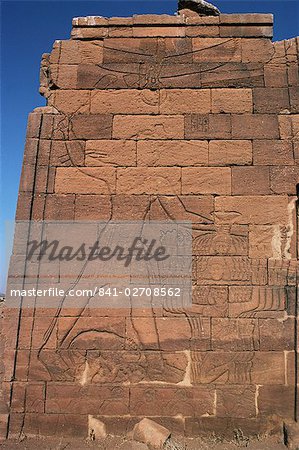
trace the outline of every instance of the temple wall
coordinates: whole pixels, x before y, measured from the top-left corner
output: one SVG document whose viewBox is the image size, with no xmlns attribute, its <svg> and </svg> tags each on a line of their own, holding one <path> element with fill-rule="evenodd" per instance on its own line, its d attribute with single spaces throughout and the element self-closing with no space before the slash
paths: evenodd
<svg viewBox="0 0 299 450">
<path fill-rule="evenodd" d="M 47 99 L 48 106 L 34 110 L 29 117 L 16 220 L 191 220 L 193 225 L 193 307 L 183 311 L 163 308 L 153 311 L 86 310 L 81 316 L 75 309 L 54 314 L 51 309 L 23 310 L 4 308 L 2 326 L 3 363 L 0 420 L 2 436 L 58 435 L 87 436 L 91 416 L 102 420 L 112 434 L 124 434 L 143 417 L 149 417 L 189 437 L 211 432 L 230 437 L 237 428 L 250 435 L 279 431 L 282 420 L 295 418 L 297 257 L 298 253 L 296 187 L 299 182 L 299 155 L 298 38 L 272 43 L 273 19 L 271 15 L 257 14 L 208 17 L 182 14 L 178 16 L 138 16 L 108 19 L 96 17 L 74 19 L 70 40 L 56 41 L 50 54 L 43 55 L 41 70 L 41 92 Z"/>
</svg>

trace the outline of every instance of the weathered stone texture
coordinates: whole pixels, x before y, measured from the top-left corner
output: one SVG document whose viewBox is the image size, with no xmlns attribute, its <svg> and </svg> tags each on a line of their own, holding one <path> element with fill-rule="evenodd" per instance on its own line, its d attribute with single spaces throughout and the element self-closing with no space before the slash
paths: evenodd
<svg viewBox="0 0 299 450">
<path fill-rule="evenodd" d="M 8 306 L 0 326 L 1 373 L 0 416 L 0 437 L 22 437 L 26 435 L 89 436 L 91 419 L 103 423 L 109 434 L 127 434 L 144 417 L 185 436 L 213 433 L 232 439 L 235 429 L 247 435 L 280 432 L 282 419 L 294 419 L 296 340 L 295 330 L 298 238 L 296 213 L 297 187 L 299 180 L 298 39 L 271 43 L 273 16 L 266 14 L 223 14 L 217 17 L 201 16 L 184 10 L 178 15 L 141 15 L 125 18 L 82 17 L 74 19 L 71 40 L 55 41 L 51 54 L 43 54 L 40 92 L 47 98 L 48 106 L 36 109 L 29 115 L 25 151 L 16 216 L 17 220 L 191 221 L 193 225 L 192 306 L 188 309 L 165 308 L 141 309 L 69 308 L 65 310 L 38 309 L 10 310 Z M 39 277 L 39 284 L 58 283 L 64 268 L 50 274 L 47 265 L 41 265 L 44 277 Z M 19 254 L 13 254 L 12 267 L 23 264 Z"/>
</svg>

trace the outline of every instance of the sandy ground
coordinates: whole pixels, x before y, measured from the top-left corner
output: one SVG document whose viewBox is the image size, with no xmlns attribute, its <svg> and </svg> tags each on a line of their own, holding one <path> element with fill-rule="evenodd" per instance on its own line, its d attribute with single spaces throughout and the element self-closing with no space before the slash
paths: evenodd
<svg viewBox="0 0 299 450">
<path fill-rule="evenodd" d="M 55 439 L 25 439 L 21 442 L 11 440 L 0 443 L 1 450 L 92 450 L 96 449 L 101 450 L 146 450 L 146 446 L 131 441 L 127 441 L 121 438 L 115 438 L 109 437 L 103 442 L 87 442 L 83 440 Z M 164 450 L 236 450 L 240 449 L 257 450 L 286 450 L 286 447 L 280 443 L 278 437 L 264 440 L 250 442 L 246 441 L 237 443 L 230 442 L 224 443 L 217 443 L 213 441 L 204 441 L 196 439 L 190 439 L 182 440 L 176 439 L 167 443 Z"/>
</svg>

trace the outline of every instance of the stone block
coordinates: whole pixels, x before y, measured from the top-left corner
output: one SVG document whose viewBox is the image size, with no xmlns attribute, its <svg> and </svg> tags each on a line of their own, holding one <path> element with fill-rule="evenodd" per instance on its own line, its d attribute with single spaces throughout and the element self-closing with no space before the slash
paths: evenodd
<svg viewBox="0 0 299 450">
<path fill-rule="evenodd" d="M 276 115 L 262 114 L 256 115 L 242 114 L 240 115 L 232 115 L 232 135 L 233 139 L 278 139 L 279 137 L 278 119 Z"/>
<path fill-rule="evenodd" d="M 230 384 L 235 385 L 265 384 L 272 385 L 284 385 L 285 381 L 284 352 L 261 352 L 245 351 L 241 352 L 237 351 L 214 351 L 212 352 L 194 352 L 191 356 L 192 362 L 191 366 L 192 380 L 193 384 L 207 384 L 226 385 Z"/>
<path fill-rule="evenodd" d="M 122 194 L 118 194 L 112 197 L 112 202 L 113 220 L 145 220 L 148 216 L 151 203 L 151 199 L 149 195 L 140 195 Z"/>
<path fill-rule="evenodd" d="M 219 350 L 231 352 L 250 351 L 259 350 L 259 333 L 257 320 L 253 319 L 247 319 L 217 318 L 212 318 L 212 350 Z"/>
<path fill-rule="evenodd" d="M 243 63 L 233 62 L 231 63 L 227 63 L 215 66 L 216 63 L 201 63 L 198 69 L 200 72 L 201 87 L 206 88 L 248 88 L 258 86 L 264 86 L 264 72 L 260 63 Z"/>
<path fill-rule="evenodd" d="M 218 114 L 193 114 L 185 116 L 185 139 L 231 139 L 231 119 L 230 115 Z"/>
<path fill-rule="evenodd" d="M 48 385 L 46 401 L 46 413 L 55 414 L 86 414 L 95 415 L 99 414 L 106 415 L 126 415 L 129 411 L 129 388 L 120 386 L 116 388 L 98 385 L 87 385 L 83 387 L 79 385 L 64 383 L 52 383 Z"/>
<path fill-rule="evenodd" d="M 56 41 L 54 45 L 52 53 L 50 57 L 50 63 L 57 63 L 61 65 L 70 64 L 78 64 L 82 63 L 89 64 L 101 64 L 103 61 L 103 42 L 99 41 L 90 42 L 86 41 L 81 42 L 73 40 L 64 40 L 60 41 Z"/>
<path fill-rule="evenodd" d="M 69 167 L 65 168 L 57 168 L 57 171 L 55 183 L 55 193 L 66 194 L 108 194 L 115 193 L 116 185 L 116 170 L 113 168 L 85 168 L 81 170 L 78 168 Z"/>
<path fill-rule="evenodd" d="M 91 96 L 91 113 L 112 114 L 120 114 L 124 113 L 129 114 L 157 114 L 159 111 L 159 92 L 147 90 L 137 90 L 128 89 L 124 90 L 98 90 L 93 92 Z"/>
<path fill-rule="evenodd" d="M 213 197 L 208 195 L 200 196 L 196 195 L 164 196 L 159 195 L 156 200 L 151 202 L 149 216 L 151 220 L 179 220 L 183 221 L 186 220 L 195 223 L 212 223 L 212 216 L 214 209 L 214 201 Z"/>
<path fill-rule="evenodd" d="M 92 114 L 88 115 L 82 114 L 76 114 L 71 118 L 70 125 L 70 137 L 73 139 L 110 139 L 112 136 L 112 115 L 96 114 Z"/>
<path fill-rule="evenodd" d="M 133 430 L 133 440 L 144 443 L 153 448 L 159 449 L 162 448 L 172 433 L 166 428 L 160 425 L 149 419 L 144 418 L 137 424 L 136 424 Z"/>
<path fill-rule="evenodd" d="M 126 20 L 131 19 L 133 24 L 137 25 L 177 25 L 185 23 L 182 17 L 178 15 L 158 14 L 135 14 L 137 15 L 133 15 L 133 19 L 129 18 Z M 116 18 L 111 18 L 113 19 L 109 19 L 109 24 L 111 20 L 113 24 Z M 121 20 L 125 20 L 122 17 Z"/>
<path fill-rule="evenodd" d="M 281 194 L 296 195 L 297 193 L 297 185 L 299 182 L 299 166 L 290 167 L 292 166 L 279 166 L 277 167 L 271 167 L 270 171 L 271 185 L 271 189 L 273 193 L 277 194 Z"/>
<path fill-rule="evenodd" d="M 294 388 L 290 386 L 269 386 L 265 385 L 259 387 L 258 396 L 258 410 L 259 416 L 269 416 L 274 414 L 281 417 L 285 419 L 293 419 L 294 415 Z"/>
<path fill-rule="evenodd" d="M 39 143 L 38 139 L 31 138 L 27 138 L 26 140 L 25 147 L 23 162 L 23 164 L 27 164 L 31 165 L 35 164 L 37 153 Z"/>
<path fill-rule="evenodd" d="M 270 88 L 283 88 L 288 86 L 287 72 L 287 68 L 285 64 L 272 64 L 268 63 L 270 64 L 265 64 L 264 69 L 264 71 L 265 87 Z"/>
<path fill-rule="evenodd" d="M 108 27 L 80 27 L 76 28 L 73 28 L 71 32 L 71 39 L 74 40 L 94 40 L 92 41 L 98 40 L 102 41 L 103 39 L 108 37 Z"/>
<path fill-rule="evenodd" d="M 250 26 L 246 25 L 242 26 L 238 25 L 224 25 L 220 24 L 220 37 L 243 38 L 253 37 L 256 38 L 273 38 L 273 26 L 271 25 Z"/>
<path fill-rule="evenodd" d="M 256 416 L 256 408 L 255 404 L 256 388 L 253 386 L 234 386 L 228 386 L 218 387 L 216 391 L 217 395 L 217 404 L 216 409 L 217 413 L 217 417 L 244 418 L 252 418 Z"/>
<path fill-rule="evenodd" d="M 289 90 L 290 102 L 291 112 L 294 113 L 299 113 L 299 95 L 298 91 L 299 91 L 297 87 L 290 87 Z"/>
<path fill-rule="evenodd" d="M 45 205 L 45 211 L 44 216 L 45 220 L 74 220 L 74 210 L 75 194 L 62 195 L 64 194 L 53 194 L 51 195 L 47 195 Z"/>
<path fill-rule="evenodd" d="M 220 286 L 200 286 L 194 285 L 192 293 L 192 300 L 193 306 L 190 314 L 191 316 L 194 310 L 194 314 L 201 313 L 205 317 L 226 317 L 228 314 L 228 288 Z"/>
<path fill-rule="evenodd" d="M 242 61 L 245 63 L 266 63 L 274 57 L 275 53 L 274 46 L 272 42 L 268 39 L 262 38 L 252 38 L 248 39 L 244 38 L 241 40 L 242 56 Z"/>
<path fill-rule="evenodd" d="M 29 114 L 28 121 L 27 125 L 26 138 L 39 138 L 40 136 L 40 131 L 42 116 L 40 113 L 35 113 L 33 112 Z"/>
<path fill-rule="evenodd" d="M 265 64 L 264 69 L 264 71 L 265 87 L 270 88 L 281 88 L 286 87 L 288 86 L 287 73 L 287 69 L 286 65 L 282 64 Z"/>
<path fill-rule="evenodd" d="M 220 23 L 225 24 L 248 24 L 254 25 L 261 24 L 273 24 L 273 14 L 248 13 L 244 14 L 243 13 L 241 14 L 222 14 L 219 16 L 220 20 Z"/>
<path fill-rule="evenodd" d="M 244 224 L 271 225 L 279 224 L 281 225 L 285 225 L 289 223 L 288 212 L 288 200 L 287 196 L 260 196 L 248 196 L 220 197 L 215 199 L 215 210 L 225 212 L 233 214 L 234 220 L 235 223 Z"/>
<path fill-rule="evenodd" d="M 253 112 L 252 89 L 225 89 L 212 89 L 212 113 L 249 113 Z"/>
<path fill-rule="evenodd" d="M 254 113 L 270 114 L 268 113 L 278 114 L 283 112 L 290 111 L 290 103 L 288 89 L 286 88 L 253 88 L 253 93 Z"/>
<path fill-rule="evenodd" d="M 253 163 L 256 165 L 265 165 L 269 166 L 284 165 L 295 165 L 292 142 L 285 140 L 284 141 L 278 140 L 253 140 Z"/>
<path fill-rule="evenodd" d="M 160 90 L 160 114 L 170 114 L 211 113 L 211 94 L 209 89 L 197 90 L 199 89 L 182 89 L 178 90 L 177 89 L 169 90 Z"/>
<path fill-rule="evenodd" d="M 231 193 L 231 168 L 182 168 L 182 194 L 214 194 L 223 195 Z"/>
<path fill-rule="evenodd" d="M 3 441 L 5 441 L 7 437 L 7 424 L 8 426 L 9 415 L 7 414 L 0 414 L 0 442 Z"/>
<path fill-rule="evenodd" d="M 296 281 L 298 269 L 298 263 L 297 259 L 270 259 L 268 262 L 268 284 L 272 286 L 283 286 L 287 288 L 292 286 L 296 286 Z"/>
<path fill-rule="evenodd" d="M 284 245 L 282 238 L 282 228 L 278 225 L 251 225 L 249 233 L 249 257 L 265 257 L 269 258 L 280 259 L 287 256 L 287 243 Z"/>
<path fill-rule="evenodd" d="M 291 293 L 287 291 L 284 287 L 278 286 L 229 286 L 229 317 L 252 318 L 283 318 L 289 306 L 290 297 Z M 294 296 L 294 291 L 292 293 Z"/>
<path fill-rule="evenodd" d="M 229 40 L 224 38 L 192 38 L 193 58 L 195 62 L 215 62 L 219 63 L 224 62 L 241 62 L 241 41 L 237 39 L 233 40 Z"/>
<path fill-rule="evenodd" d="M 186 36 L 189 37 L 208 37 L 206 38 L 214 37 L 218 38 L 220 37 L 220 33 L 219 26 L 217 25 L 194 25 L 190 26 L 186 26 Z"/>
<path fill-rule="evenodd" d="M 29 413 L 25 415 L 23 429 L 21 422 L 20 428 L 26 436 L 37 437 L 35 436 L 42 437 L 50 436 L 55 438 L 68 436 L 74 438 L 86 438 L 88 427 L 88 420 L 87 415 L 73 414 L 51 414 Z"/>
<path fill-rule="evenodd" d="M 68 141 L 58 141 L 60 140 L 54 141 L 50 141 L 50 154 L 49 159 L 50 166 L 62 166 L 66 167 L 75 166 L 83 166 L 85 157 L 85 141 L 76 140 Z M 49 141 L 40 141 L 43 142 L 49 142 Z"/>
<path fill-rule="evenodd" d="M 171 194 L 181 194 L 181 173 L 180 169 L 175 167 L 166 169 L 162 168 L 141 168 L 131 168 L 117 169 L 117 193 L 122 194 L 160 194 L 164 195 Z"/>
<path fill-rule="evenodd" d="M 21 192 L 32 192 L 34 188 L 35 182 L 36 173 L 35 172 L 35 166 L 33 165 L 23 164 L 20 181 L 19 190 Z"/>
<path fill-rule="evenodd" d="M 296 143 L 298 142 L 299 132 L 299 114 L 295 114 L 297 115 L 279 115 L 278 117 L 279 123 L 279 127 L 280 139 L 289 139 Z"/>
<path fill-rule="evenodd" d="M 250 165 L 252 162 L 252 142 L 248 140 L 211 140 L 209 143 L 209 165 L 221 166 L 230 165 Z"/>
<path fill-rule="evenodd" d="M 66 65 L 60 65 L 56 64 L 51 66 L 51 80 L 58 88 L 63 89 L 77 89 L 78 68 L 82 65 L 74 65 L 70 64 Z"/>
<path fill-rule="evenodd" d="M 156 37 L 161 38 L 165 37 L 172 38 L 176 38 L 181 37 L 182 39 L 186 35 L 184 26 L 133 26 L 133 37 L 136 38 L 149 38 L 147 37 L 154 38 Z"/>
<path fill-rule="evenodd" d="M 285 383 L 287 386 L 291 386 L 295 384 L 296 382 L 296 360 L 295 351 L 291 351 L 289 352 L 285 352 L 285 359 L 286 369 L 285 368 L 286 375 L 285 373 L 286 377 Z M 297 363 L 297 368 L 298 366 L 298 361 Z"/>
<path fill-rule="evenodd" d="M 220 20 L 218 16 L 199 16 L 195 11 L 195 14 L 191 15 L 187 15 L 187 11 L 189 11 L 189 13 L 193 13 L 193 11 L 187 10 L 181 10 L 178 12 L 184 16 L 184 20 L 187 25 L 194 25 L 192 26 L 199 25 L 219 25 Z"/>
<path fill-rule="evenodd" d="M 194 140 L 186 141 L 159 141 L 139 140 L 137 143 L 137 166 L 200 166 L 208 164 L 208 141 L 198 141 Z"/>
<path fill-rule="evenodd" d="M 291 449 L 296 450 L 299 446 L 299 426 L 297 422 L 293 421 L 288 421 L 284 422 L 284 435 L 286 438 L 286 444 L 289 449 Z"/>
<path fill-rule="evenodd" d="M 47 167 L 52 164 L 50 164 L 50 156 L 52 145 L 52 141 L 48 140 L 44 140 L 40 139 L 39 141 L 38 139 L 38 147 L 37 145 L 38 151 L 37 164 L 40 166 L 45 166 Z"/>
<path fill-rule="evenodd" d="M 270 171 L 268 167 L 232 167 L 232 195 L 252 195 L 256 194 L 263 195 L 271 194 L 270 185 Z"/>
<path fill-rule="evenodd" d="M 112 201 L 109 196 L 99 195 L 92 195 L 76 195 L 75 206 L 75 220 L 109 220 L 111 216 L 112 212 Z"/>
<path fill-rule="evenodd" d="M 133 116 L 129 115 L 125 116 L 115 115 L 113 122 L 113 139 L 151 139 L 155 140 L 164 139 L 184 139 L 184 121 L 183 116 L 173 116 L 169 115 L 153 116 Z"/>
<path fill-rule="evenodd" d="M 155 350 L 159 349 L 170 352 L 177 351 L 183 351 L 187 349 L 202 350 L 209 350 L 211 334 L 209 318 L 201 319 L 199 316 L 194 318 L 193 323 L 189 323 L 186 317 L 172 317 L 167 320 L 163 317 L 158 317 L 155 322 L 149 317 L 137 317 L 130 321 L 127 318 L 127 335 L 130 341 L 136 343 L 142 350 Z"/>
<path fill-rule="evenodd" d="M 95 166 L 115 166 L 113 167 L 122 166 L 124 167 L 129 166 L 136 166 L 136 143 L 131 140 L 91 140 L 86 142 L 85 161 L 86 166 L 92 167 Z"/>
<path fill-rule="evenodd" d="M 124 26 L 109 26 L 108 31 L 108 37 L 111 38 L 126 38 L 133 37 L 133 29 L 132 27 Z"/>
<path fill-rule="evenodd" d="M 201 256 L 196 258 L 196 270 L 197 284 L 202 285 L 246 285 L 250 284 L 255 285 L 265 285 L 267 281 L 267 273 L 266 260 L 260 259 L 250 259 L 244 256 Z"/>
<path fill-rule="evenodd" d="M 236 430 L 241 430 L 244 437 L 252 437 L 256 439 L 260 436 L 282 435 L 282 421 L 277 417 L 270 416 L 266 418 L 265 417 L 253 418 L 235 418 L 210 416 L 212 417 L 192 418 L 186 418 L 186 435 L 194 437 L 202 436 L 204 437 L 214 435 L 220 436 L 230 441 L 236 440 Z M 195 440 L 195 448 L 190 449 L 195 450 L 197 445 Z"/>
<path fill-rule="evenodd" d="M 72 114 L 89 113 L 90 107 L 90 92 L 82 90 L 74 90 L 68 89 L 70 90 L 57 90 L 51 98 L 50 104 L 54 106 L 58 111 L 59 113 L 66 114 Z"/>
<path fill-rule="evenodd" d="M 163 388 L 152 386 L 143 385 L 130 388 L 130 400 L 131 398 L 130 411 L 131 415 L 144 416 L 151 417 L 156 415 L 158 410 L 160 416 L 176 416 L 179 414 L 185 416 L 197 417 L 206 414 L 210 415 L 214 413 L 214 389 L 207 387 L 192 387 L 194 388 L 162 386 Z"/>
<path fill-rule="evenodd" d="M 273 319 L 260 319 L 259 323 L 260 343 L 260 350 L 265 351 L 290 351 L 294 349 L 294 319 L 289 318 L 284 321 L 281 321 Z"/>
<path fill-rule="evenodd" d="M 89 440 L 93 441 L 97 441 L 106 439 L 108 435 L 107 432 L 105 423 L 96 418 L 89 414 L 88 419 L 88 436 Z"/>
</svg>

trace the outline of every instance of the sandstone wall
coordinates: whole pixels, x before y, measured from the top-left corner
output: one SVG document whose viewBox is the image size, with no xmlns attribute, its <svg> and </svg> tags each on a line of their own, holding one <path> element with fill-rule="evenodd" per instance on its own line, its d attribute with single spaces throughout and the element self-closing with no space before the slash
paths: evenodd
<svg viewBox="0 0 299 450">
<path fill-rule="evenodd" d="M 49 105 L 30 114 L 16 219 L 92 220 L 111 219 L 192 220 L 194 227 L 193 308 L 186 311 L 168 310 L 126 312 L 93 310 L 78 317 L 78 311 L 62 311 L 54 317 L 51 310 L 6 311 L 3 326 L 5 345 L 1 416 L 2 436 L 6 435 L 7 422 L 9 417 L 8 436 L 68 434 L 87 436 L 89 415 L 100 418 L 112 433 L 124 433 L 145 415 L 189 436 L 210 432 L 230 436 L 239 428 L 247 435 L 275 429 L 281 419 L 293 419 L 296 411 L 295 398 L 295 336 L 297 253 L 296 187 L 299 182 L 298 39 L 272 43 L 272 15 L 222 15 L 218 17 L 189 17 L 181 16 L 135 16 L 131 18 L 74 18 L 71 40 L 55 41 L 52 53 L 43 55 L 41 71 L 41 93 L 47 97 Z"/>
</svg>

